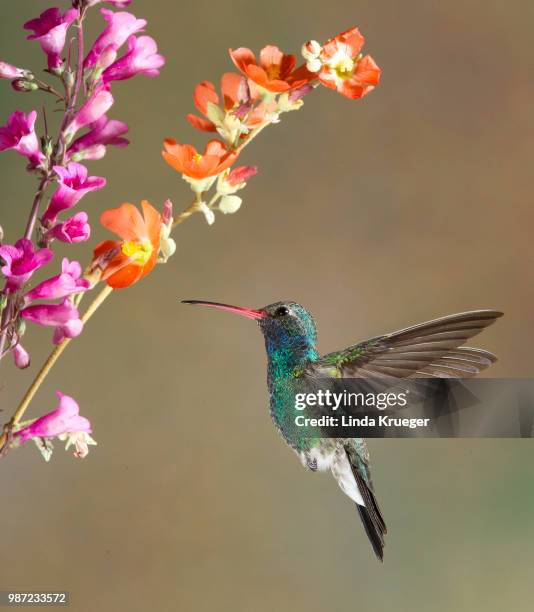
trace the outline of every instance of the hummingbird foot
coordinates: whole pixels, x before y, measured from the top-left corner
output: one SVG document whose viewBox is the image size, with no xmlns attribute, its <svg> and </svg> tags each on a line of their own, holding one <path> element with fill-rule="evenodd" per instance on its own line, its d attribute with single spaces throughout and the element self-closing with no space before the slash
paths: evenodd
<svg viewBox="0 0 534 612">
<path fill-rule="evenodd" d="M 310 470 L 314 472 L 317 471 L 318 466 L 316 457 L 315 459 L 314 457 L 313 459 L 308 456 L 306 458 L 306 467 Z"/>
</svg>

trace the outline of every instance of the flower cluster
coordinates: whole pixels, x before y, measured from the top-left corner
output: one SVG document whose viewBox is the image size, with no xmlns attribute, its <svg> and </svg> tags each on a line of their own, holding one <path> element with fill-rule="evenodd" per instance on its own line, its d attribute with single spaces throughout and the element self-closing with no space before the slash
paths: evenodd
<svg viewBox="0 0 534 612">
<path fill-rule="evenodd" d="M 45 78 L 40 78 L 30 70 L 0 61 L 0 78 L 9 80 L 16 92 L 44 91 L 62 104 L 63 115 L 55 137 L 49 134 L 45 115 L 43 123 L 47 133 L 40 137 L 37 127 L 38 111 L 15 110 L 0 128 L 0 151 L 13 150 L 26 159 L 26 169 L 38 178 L 39 186 L 23 236 L 9 245 L 0 243 L 0 269 L 6 282 L 0 293 L 0 360 L 10 352 L 17 367 L 26 369 L 31 359 L 21 342 L 28 323 L 51 327 L 55 346 L 79 335 L 84 326 L 77 306 L 83 294 L 92 288 L 94 281 L 89 274 L 83 275 L 81 263 L 64 258 L 59 272 L 32 286 L 34 273 L 50 265 L 56 241 L 72 245 L 89 240 L 91 232 L 88 212 L 77 209 L 87 195 L 105 188 L 106 178 L 92 174 L 82 162 L 103 159 L 109 146 L 123 147 L 129 144 L 127 138 L 128 124 L 108 116 L 114 105 L 112 83 L 141 75 L 156 77 L 166 60 L 159 54 L 155 40 L 143 33 L 148 22 L 124 10 L 131 0 L 106 0 L 114 9 L 100 8 L 104 26 L 89 48 L 84 49 L 84 23 L 90 8 L 99 4 L 101 0 L 72 0 L 64 10 L 53 6 L 24 24 L 28 40 L 37 42 L 45 57 Z M 90 433 L 89 423 L 76 429 L 63 427 L 71 416 L 81 422 L 74 400 L 62 395 L 59 408 L 16 433 L 14 442 L 24 443 L 29 437 L 43 439 L 67 433 L 77 446 L 77 456 L 85 456 L 83 435 Z M 155 213 L 159 219 L 155 229 L 154 214 L 147 223 L 149 240 L 158 242 L 152 257 L 152 251 L 143 268 L 145 274 L 158 257 L 161 224 L 159 213 Z M 135 252 L 131 257 L 136 264 L 143 257 Z M 122 277 L 131 270 L 126 265 Z M 76 44 L 67 44 L 75 36 Z"/>
<path fill-rule="evenodd" d="M 214 84 L 204 80 L 195 87 L 193 95 L 194 105 L 201 116 L 190 114 L 186 117 L 193 127 L 204 132 L 217 133 L 221 140 L 211 139 L 201 153 L 191 144 L 181 144 L 171 138 L 165 139 L 162 154 L 166 162 L 188 182 L 196 195 L 194 210 L 203 213 L 209 225 L 215 221 L 215 211 L 234 214 L 240 207 L 243 200 L 236 194 L 257 171 L 255 166 L 242 166 L 232 169 L 242 150 L 260 131 L 270 124 L 279 122 L 282 113 L 300 109 L 303 104 L 303 98 L 321 84 L 351 99 L 361 98 L 372 90 L 379 82 L 381 71 L 370 56 L 362 57 L 360 53 L 364 40 L 357 28 L 352 28 L 321 45 L 315 41 L 306 42 L 302 48 L 304 62 L 298 67 L 295 55 L 285 53 L 272 44 L 261 49 L 258 60 L 249 48 L 229 49 L 230 58 L 239 72 L 229 72 L 222 75 L 219 94 Z M 205 198 L 206 193 L 214 187 L 214 193 L 209 199 Z"/>
<path fill-rule="evenodd" d="M 321 85 L 351 99 L 362 98 L 379 84 L 380 70 L 372 58 L 361 54 L 364 39 L 355 27 L 322 44 L 310 40 L 302 46 L 303 61 L 297 66 L 297 58 L 273 45 L 264 46 L 258 57 L 248 48 L 229 49 L 229 56 L 237 71 L 222 74 L 219 89 L 207 80 L 194 87 L 193 100 L 198 114 L 187 114 L 187 119 L 196 130 L 214 135 L 201 150 L 170 138 L 164 139 L 162 155 L 168 165 L 183 176 L 195 194 L 193 203 L 175 217 L 170 200 L 165 201 L 161 214 L 146 200 L 141 201 L 141 210 L 129 202 L 107 210 L 99 217 L 102 225 L 119 238 L 96 244 L 91 262 L 83 275 L 80 263 L 64 258 L 59 273 L 31 287 L 32 275 L 52 261 L 55 240 L 71 245 L 89 240 L 91 230 L 87 211 L 74 210 L 89 193 L 105 188 L 106 178 L 90 174 L 83 162 L 102 159 L 110 146 L 125 147 L 128 125 L 107 115 L 114 104 L 112 84 L 138 75 L 157 76 L 165 61 L 152 38 L 143 34 L 147 21 L 122 10 L 99 9 L 106 24 L 86 54 L 84 50 L 83 23 L 88 10 L 103 0 L 72 0 L 72 6 L 63 12 L 54 6 L 24 25 L 46 56 L 46 73 L 59 81 L 59 87 L 43 81 L 28 70 L 0 61 L 0 78 L 9 79 L 17 92 L 45 91 L 62 101 L 65 112 L 56 138 L 36 135 L 37 111 L 15 111 L 0 129 L 0 151 L 12 149 L 27 160 L 27 170 L 39 177 L 39 188 L 33 204 L 24 236 L 12 244 L 0 244 L 0 269 L 6 280 L 1 296 L 0 359 L 10 352 L 18 368 L 28 367 L 31 358 L 21 343 L 27 322 L 53 328 L 54 361 L 70 340 L 82 332 L 84 323 L 110 291 L 129 287 L 149 274 L 157 263 L 165 263 L 177 249 L 171 234 L 174 227 L 196 212 L 202 213 L 209 225 L 214 223 L 216 213 L 233 214 L 243 205 L 239 193 L 257 173 L 257 166 L 237 164 L 242 151 L 265 127 L 279 122 L 282 114 L 302 108 L 305 97 Z M 76 401 L 58 392 L 59 404 L 55 410 L 35 420 L 20 424 L 20 419 L 29 401 L 25 399 L 1 436 L 0 449 L 19 446 L 32 438 L 47 461 L 52 451 L 52 439 L 58 438 L 76 446 L 75 456 L 84 458 L 92 441 L 90 421 L 80 416 Z M 81 317 L 78 306 L 84 294 L 101 281 L 107 284 Z M 64 54 L 70 28 L 77 29 L 77 65 L 71 65 L 71 52 Z M 126 9 L 131 0 L 106 0 L 117 9 Z M 45 377 L 38 375 L 36 386 Z M 48 189 L 51 193 L 43 206 Z"/>
</svg>

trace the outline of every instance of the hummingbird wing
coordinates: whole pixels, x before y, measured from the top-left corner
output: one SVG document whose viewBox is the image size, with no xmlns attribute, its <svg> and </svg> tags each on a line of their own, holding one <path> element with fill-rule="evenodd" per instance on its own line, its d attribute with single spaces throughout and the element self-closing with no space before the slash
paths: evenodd
<svg viewBox="0 0 534 612">
<path fill-rule="evenodd" d="M 468 340 L 496 321 L 503 313 L 492 310 L 478 310 L 448 316 L 410 327 L 353 345 L 343 350 L 327 354 L 307 366 L 308 373 L 314 376 L 352 378 L 378 377 L 385 376 L 398 378 L 419 377 L 446 377 L 465 378 L 475 376 L 498 359 L 491 353 L 481 349 L 461 347 Z"/>
</svg>

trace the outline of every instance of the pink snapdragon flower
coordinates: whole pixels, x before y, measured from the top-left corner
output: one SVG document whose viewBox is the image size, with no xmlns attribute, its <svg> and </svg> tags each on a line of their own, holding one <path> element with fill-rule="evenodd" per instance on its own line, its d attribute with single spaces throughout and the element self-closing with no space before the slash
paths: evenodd
<svg viewBox="0 0 534 612">
<path fill-rule="evenodd" d="M 57 391 L 56 394 L 59 399 L 58 407 L 51 412 L 37 419 L 25 427 L 14 433 L 14 437 L 21 445 L 33 438 L 52 438 L 57 437 L 62 440 L 67 440 L 66 449 L 74 442 L 76 449 L 74 456 L 82 458 L 88 454 L 88 445 L 96 444 L 89 434 L 92 433 L 91 423 L 87 418 L 80 416 L 78 403 L 71 397 Z"/>
<path fill-rule="evenodd" d="M 83 323 L 79 317 L 79 313 L 77 309 L 67 297 L 60 304 L 38 304 L 28 306 L 21 311 L 21 317 L 26 320 L 42 326 L 54 327 L 53 344 L 60 344 L 64 338 L 73 338 L 78 336 L 83 330 Z"/>
<path fill-rule="evenodd" d="M 116 80 L 123 80 L 128 79 L 139 74 L 143 74 L 147 76 L 154 77 L 159 75 L 159 70 L 165 63 L 165 57 L 157 53 L 157 44 L 155 40 L 148 36 L 141 36 L 137 38 L 131 35 L 128 39 L 128 52 L 111 65 L 103 72 L 102 77 L 105 83 Z"/>
<path fill-rule="evenodd" d="M 117 49 L 121 47 L 131 35 L 143 30 L 147 23 L 145 19 L 137 19 L 133 14 L 126 12 L 115 12 L 102 7 L 101 12 L 108 25 L 95 41 L 84 62 L 84 67 L 89 68 L 96 64 L 99 57 L 104 50 L 112 44 Z"/>
<path fill-rule="evenodd" d="M 22 346 L 19 342 L 11 350 L 13 357 L 15 365 L 18 369 L 23 369 L 27 368 L 30 364 L 30 357 L 28 353 Z"/>
<path fill-rule="evenodd" d="M 102 86 L 97 88 L 86 102 L 82 105 L 65 131 L 65 135 L 68 141 L 72 138 L 77 131 L 83 127 L 97 122 L 100 118 L 106 114 L 115 101 L 108 86 Z"/>
<path fill-rule="evenodd" d="M 0 61 L 0 78 L 12 79 L 19 78 L 25 76 L 26 71 L 22 69 L 5 62 Z"/>
<path fill-rule="evenodd" d="M 111 44 L 104 48 L 104 50 L 100 54 L 94 65 L 98 75 L 99 75 L 116 60 L 118 53 L 118 46 L 114 44 Z"/>
<path fill-rule="evenodd" d="M 30 20 L 24 24 L 24 29 L 31 30 L 35 32 L 28 36 L 28 40 L 38 40 L 42 49 L 46 53 L 48 60 L 48 66 L 49 70 L 56 70 L 61 67 L 62 63 L 60 55 L 65 45 L 67 31 L 72 22 L 77 18 L 78 11 L 73 8 L 68 10 L 62 15 L 59 8 L 55 7 L 45 10 L 38 18 Z"/>
<path fill-rule="evenodd" d="M 53 300 L 62 299 L 71 295 L 86 291 L 90 286 L 90 282 L 86 279 L 81 278 L 82 271 L 81 266 L 77 261 L 70 262 L 66 257 L 62 261 L 62 270 L 60 274 L 55 276 L 40 283 L 24 295 L 24 303 L 29 304 L 34 301 L 39 300 Z"/>
<path fill-rule="evenodd" d="M 19 110 L 12 113 L 8 119 L 6 125 L 0 127 L 0 151 L 12 149 L 28 159 L 30 163 L 33 167 L 37 167 L 45 158 L 41 152 L 37 136 L 35 132 L 35 124 L 38 113 L 34 110 L 27 114 Z"/>
<path fill-rule="evenodd" d="M 57 224 L 49 230 L 47 235 L 60 241 L 70 244 L 78 243 L 86 241 L 89 239 L 91 230 L 88 220 L 88 215 L 84 212 L 80 212 L 63 222 Z"/>
<path fill-rule="evenodd" d="M 105 155 L 107 145 L 113 145 L 119 147 L 124 147 L 129 144 L 129 140 L 123 137 L 130 129 L 126 123 L 116 120 L 110 120 L 105 114 L 95 122 L 89 126 L 90 131 L 80 137 L 73 142 L 69 148 L 67 153 L 70 158 L 75 157 L 77 159 L 99 159 Z"/>
<path fill-rule="evenodd" d="M 33 244 L 29 239 L 20 239 L 13 245 L 4 245 L 0 246 L 0 257 L 3 261 L 3 265 L 0 269 L 7 280 L 6 287 L 6 292 L 13 292 L 27 282 L 35 271 L 49 262 L 54 255 L 50 249 L 45 248 L 35 251 Z"/>
<path fill-rule="evenodd" d="M 76 162 L 69 162 L 66 167 L 58 166 L 54 166 L 53 169 L 59 177 L 58 186 L 42 218 L 42 222 L 48 224 L 55 222 L 58 214 L 63 210 L 68 209 L 76 205 L 87 193 L 102 189 L 106 184 L 106 179 L 98 176 L 88 176 L 88 172 L 86 167 Z"/>
</svg>

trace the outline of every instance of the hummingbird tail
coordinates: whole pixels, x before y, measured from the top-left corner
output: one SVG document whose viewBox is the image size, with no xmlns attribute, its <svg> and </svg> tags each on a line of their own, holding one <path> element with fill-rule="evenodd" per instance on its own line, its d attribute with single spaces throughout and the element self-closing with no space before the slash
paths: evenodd
<svg viewBox="0 0 534 612">
<path fill-rule="evenodd" d="M 384 537 L 387 532 L 387 528 L 381 511 L 373 491 L 370 477 L 366 480 L 361 471 L 361 467 L 355 463 L 349 452 L 346 453 L 359 491 L 361 495 L 365 505 L 357 504 L 357 508 L 365 530 L 377 557 L 381 561 L 383 561 L 383 550 L 385 543 Z M 365 470 L 368 472 L 367 465 Z"/>
<path fill-rule="evenodd" d="M 382 563 L 383 559 L 383 555 L 384 541 L 382 533 L 377 529 L 371 518 L 371 516 L 366 507 L 356 504 L 356 505 L 366 533 L 377 557 Z"/>
</svg>

